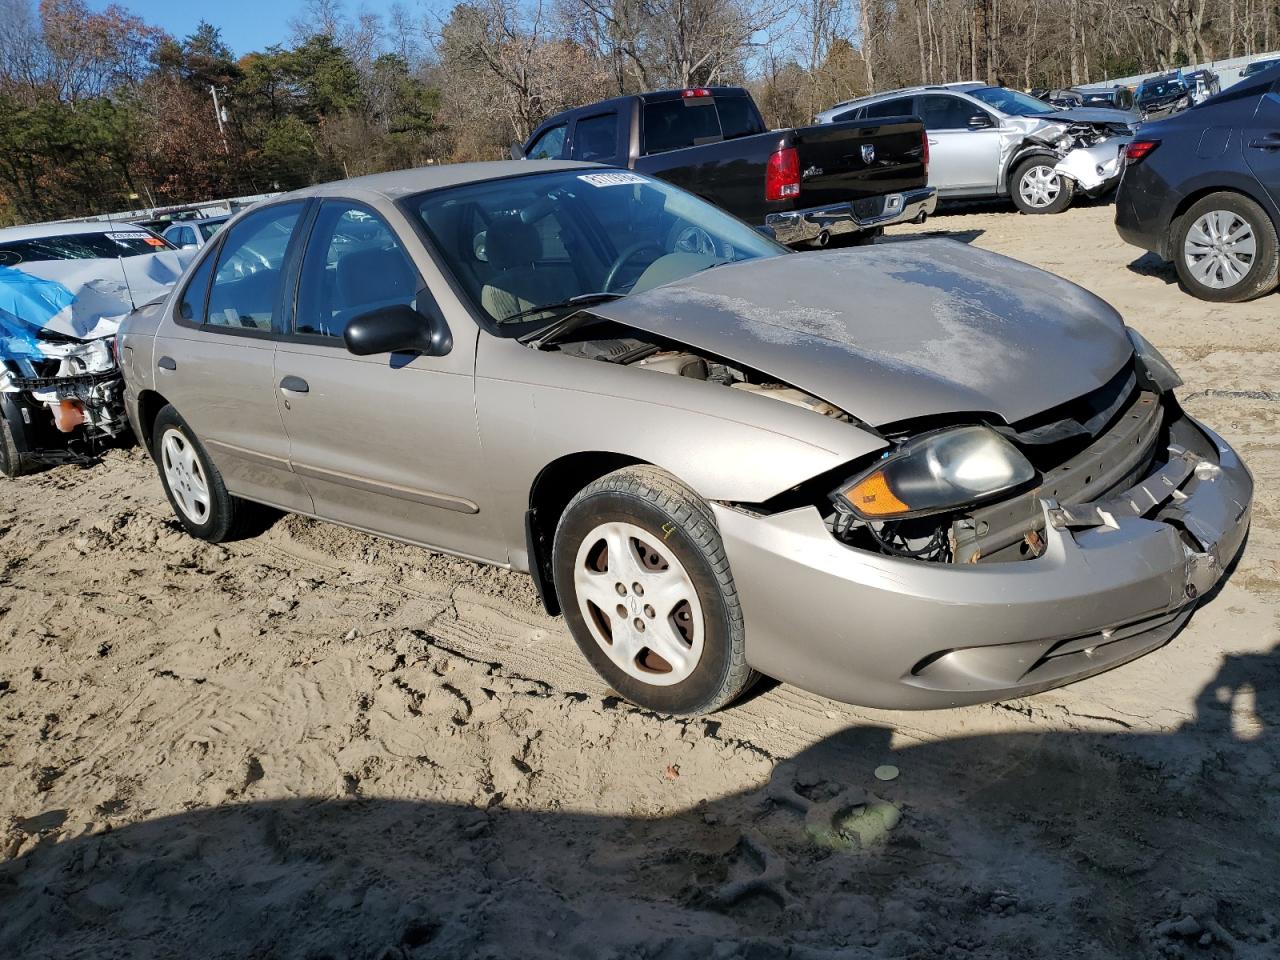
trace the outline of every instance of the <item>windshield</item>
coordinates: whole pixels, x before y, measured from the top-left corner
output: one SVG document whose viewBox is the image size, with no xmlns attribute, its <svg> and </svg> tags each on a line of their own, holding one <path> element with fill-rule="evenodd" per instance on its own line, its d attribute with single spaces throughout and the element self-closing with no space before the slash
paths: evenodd
<svg viewBox="0 0 1280 960">
<path fill-rule="evenodd" d="M 1168 80 L 1143 84 L 1138 95 L 1141 100 L 1154 99 L 1183 94 L 1187 91 L 1185 87 L 1179 80 Z"/>
<path fill-rule="evenodd" d="M 420 219 L 459 283 L 495 324 L 498 335 L 519 337 L 583 307 L 572 299 L 639 292 L 727 262 L 779 255 L 789 251 L 735 218 L 676 187 L 627 171 L 580 169 L 517 177 L 428 192 L 406 201 Z"/>
<path fill-rule="evenodd" d="M 169 243 L 151 233 L 138 229 L 96 233 L 82 233 L 0 242 L 0 266 L 14 266 L 26 262 L 131 257 L 174 248 Z"/>
<path fill-rule="evenodd" d="M 1001 87 L 986 87 L 975 89 L 971 89 L 964 91 L 1007 115 L 1014 116 L 1038 116 L 1054 112 L 1054 107 L 1027 94 Z"/>
</svg>

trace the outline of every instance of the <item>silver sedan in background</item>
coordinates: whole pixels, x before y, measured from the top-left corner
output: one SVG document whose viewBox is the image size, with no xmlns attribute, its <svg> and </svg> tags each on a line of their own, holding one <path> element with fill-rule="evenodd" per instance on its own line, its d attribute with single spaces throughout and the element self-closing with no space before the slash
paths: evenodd
<svg viewBox="0 0 1280 960">
<path fill-rule="evenodd" d="M 120 335 L 130 419 L 154 458 L 176 516 L 191 534 L 213 541 L 229 538 L 254 502 L 531 573 L 549 611 L 562 612 L 584 655 L 612 688 L 639 705 L 671 714 L 713 711 L 743 693 L 760 672 L 842 700 L 883 707 L 941 707 L 1029 693 L 1105 670 L 1166 643 L 1232 563 L 1248 527 L 1252 480 L 1233 450 L 1179 408 L 1171 367 L 1103 301 L 1065 281 L 1015 261 L 938 239 L 796 255 L 691 194 L 635 172 L 551 160 L 435 167 L 319 186 L 272 200 L 239 216 L 207 247 L 170 300 L 134 313 Z M 698 235 L 691 250 L 671 238 Z"/>
</svg>

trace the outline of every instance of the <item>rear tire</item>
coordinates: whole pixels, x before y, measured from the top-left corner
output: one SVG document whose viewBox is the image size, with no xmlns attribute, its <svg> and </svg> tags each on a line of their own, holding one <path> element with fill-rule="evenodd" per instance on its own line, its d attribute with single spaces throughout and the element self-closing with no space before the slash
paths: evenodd
<svg viewBox="0 0 1280 960">
<path fill-rule="evenodd" d="M 611 473 L 587 486 L 572 499 L 557 525 L 552 556 L 555 583 L 568 625 L 585 658 L 614 690 L 636 705 L 666 714 L 694 715 L 714 712 L 740 696 L 758 677 L 746 663 L 743 615 L 722 543 L 709 505 L 668 473 L 649 466 L 633 466 Z"/>
<path fill-rule="evenodd" d="M 165 405 L 157 415 L 152 431 L 152 454 L 160 474 L 161 481 L 175 515 L 184 528 L 193 536 L 209 542 L 218 543 L 232 538 L 240 528 L 249 504 L 229 493 L 219 472 L 193 431 L 172 405 Z"/>
<path fill-rule="evenodd" d="M 1063 212 L 1071 205 L 1075 190 L 1075 181 L 1053 172 L 1055 160 L 1048 156 L 1034 156 L 1022 161 L 1015 167 L 1010 180 L 1010 192 L 1016 208 L 1024 214 L 1055 214 Z"/>
<path fill-rule="evenodd" d="M 1171 233 L 1170 249 L 1179 278 L 1185 290 L 1200 299 L 1212 302 L 1240 302 L 1256 298 L 1275 289 L 1280 278 L 1280 253 L 1275 226 L 1265 211 L 1253 200 L 1235 192 L 1217 192 L 1194 203 L 1175 224 Z"/>
</svg>

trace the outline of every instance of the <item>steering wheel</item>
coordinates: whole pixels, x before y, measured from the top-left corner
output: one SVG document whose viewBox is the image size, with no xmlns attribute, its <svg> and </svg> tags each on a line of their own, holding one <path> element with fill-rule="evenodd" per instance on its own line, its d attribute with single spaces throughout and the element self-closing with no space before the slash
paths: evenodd
<svg viewBox="0 0 1280 960">
<path fill-rule="evenodd" d="M 652 240 L 642 240 L 623 249 L 611 266 L 606 276 L 602 289 L 606 292 L 613 292 L 613 286 L 622 268 L 640 252 L 651 249 L 657 252 L 661 256 L 666 254 L 666 250 L 658 243 Z"/>
</svg>

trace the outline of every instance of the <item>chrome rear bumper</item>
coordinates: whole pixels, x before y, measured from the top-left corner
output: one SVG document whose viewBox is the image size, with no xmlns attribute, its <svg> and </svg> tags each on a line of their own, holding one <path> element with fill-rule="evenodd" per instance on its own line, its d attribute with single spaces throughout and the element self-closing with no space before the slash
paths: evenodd
<svg viewBox="0 0 1280 960">
<path fill-rule="evenodd" d="M 788 245 L 803 243 L 848 233 L 868 231 L 899 223 L 921 220 L 935 211 L 937 199 L 935 187 L 926 187 L 915 190 L 814 208 L 770 214 L 766 217 L 765 225 L 772 229 L 777 240 Z"/>
</svg>

